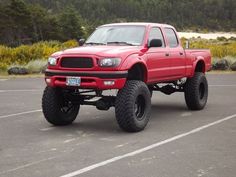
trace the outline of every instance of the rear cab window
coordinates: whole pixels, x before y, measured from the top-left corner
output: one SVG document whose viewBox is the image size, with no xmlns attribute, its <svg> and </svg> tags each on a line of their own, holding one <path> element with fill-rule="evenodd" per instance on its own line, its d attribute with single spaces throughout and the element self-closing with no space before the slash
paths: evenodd
<svg viewBox="0 0 236 177">
<path fill-rule="evenodd" d="M 149 34 L 149 41 L 148 39 L 149 43 L 152 39 L 160 39 L 162 42 L 162 46 L 164 49 L 165 45 L 166 47 L 163 35 L 161 29 L 158 27 L 152 27 Z"/>
<path fill-rule="evenodd" d="M 179 46 L 179 42 L 177 36 L 175 32 L 172 28 L 164 28 L 165 33 L 167 42 L 168 42 L 170 48 L 174 48 Z"/>
</svg>

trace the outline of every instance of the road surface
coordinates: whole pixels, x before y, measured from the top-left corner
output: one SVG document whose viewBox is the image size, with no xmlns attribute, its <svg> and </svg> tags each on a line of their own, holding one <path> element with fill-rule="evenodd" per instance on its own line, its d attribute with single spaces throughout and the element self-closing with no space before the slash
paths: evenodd
<svg viewBox="0 0 236 177">
<path fill-rule="evenodd" d="M 0 177 L 71 177 L 75 176 L 88 177 L 204 177 L 235 177 L 236 171 L 236 74 L 208 74 L 209 88 L 209 99 L 206 109 L 194 112 L 187 110 L 182 92 L 167 96 L 158 92 L 154 93 L 152 100 L 152 106 L 151 119 L 146 129 L 139 133 L 126 133 L 120 130 L 115 120 L 114 109 L 107 111 L 99 111 L 90 106 L 83 106 L 74 124 L 66 127 L 55 127 L 46 122 L 41 111 L 41 98 L 45 84 L 42 78 L 36 78 L 0 79 Z"/>
</svg>

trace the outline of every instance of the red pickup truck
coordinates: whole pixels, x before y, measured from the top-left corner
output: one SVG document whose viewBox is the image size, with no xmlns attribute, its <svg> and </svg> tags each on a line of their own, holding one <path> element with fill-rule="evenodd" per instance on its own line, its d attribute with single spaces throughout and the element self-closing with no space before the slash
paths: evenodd
<svg viewBox="0 0 236 177">
<path fill-rule="evenodd" d="M 43 113 L 48 122 L 54 125 L 61 126 L 70 124 L 76 119 L 81 105 L 92 105 L 101 110 L 107 110 L 111 107 L 115 107 L 115 113 L 118 124 L 124 131 L 131 132 L 137 132 L 143 130 L 146 126 L 149 120 L 151 107 L 151 97 L 153 91 L 160 91 L 169 95 L 175 92 L 184 92 L 187 107 L 191 110 L 200 110 L 204 108 L 207 102 L 208 94 L 208 84 L 205 76 L 205 72 L 211 69 L 211 55 L 209 50 L 199 50 L 183 49 L 180 40 L 174 27 L 165 24 L 145 23 L 119 23 L 100 26 L 95 31 L 87 40 L 80 40 L 80 47 L 57 52 L 51 55 L 48 60 L 48 67 L 45 74 L 46 87 L 43 95 L 42 102 Z M 104 90 L 114 90 L 118 90 L 111 95 L 104 94 Z"/>
</svg>

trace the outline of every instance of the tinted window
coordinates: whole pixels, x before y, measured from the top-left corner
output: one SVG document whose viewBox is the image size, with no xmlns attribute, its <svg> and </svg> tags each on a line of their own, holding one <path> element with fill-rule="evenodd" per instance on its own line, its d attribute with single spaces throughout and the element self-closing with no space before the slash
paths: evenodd
<svg viewBox="0 0 236 177">
<path fill-rule="evenodd" d="M 173 48 L 173 47 L 177 47 L 178 45 L 178 40 L 175 33 L 173 29 L 167 28 L 165 28 L 165 32 L 167 39 L 167 40 L 169 44 L 169 46 Z"/>
<path fill-rule="evenodd" d="M 149 42 L 153 39 L 160 39 L 162 42 L 162 47 L 165 47 L 164 39 L 161 31 L 159 28 L 152 28 L 149 34 Z"/>
</svg>

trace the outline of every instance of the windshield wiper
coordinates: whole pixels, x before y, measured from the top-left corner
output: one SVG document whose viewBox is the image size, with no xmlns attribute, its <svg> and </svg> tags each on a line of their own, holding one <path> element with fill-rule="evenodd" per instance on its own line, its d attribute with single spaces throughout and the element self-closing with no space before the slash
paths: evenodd
<svg viewBox="0 0 236 177">
<path fill-rule="evenodd" d="M 128 42 L 118 41 L 109 41 L 111 42 L 107 42 L 107 44 L 122 44 L 127 45 L 134 46 L 136 45 Z"/>
<path fill-rule="evenodd" d="M 106 43 L 102 43 L 92 42 L 88 42 L 84 44 L 89 45 L 106 45 Z"/>
</svg>

